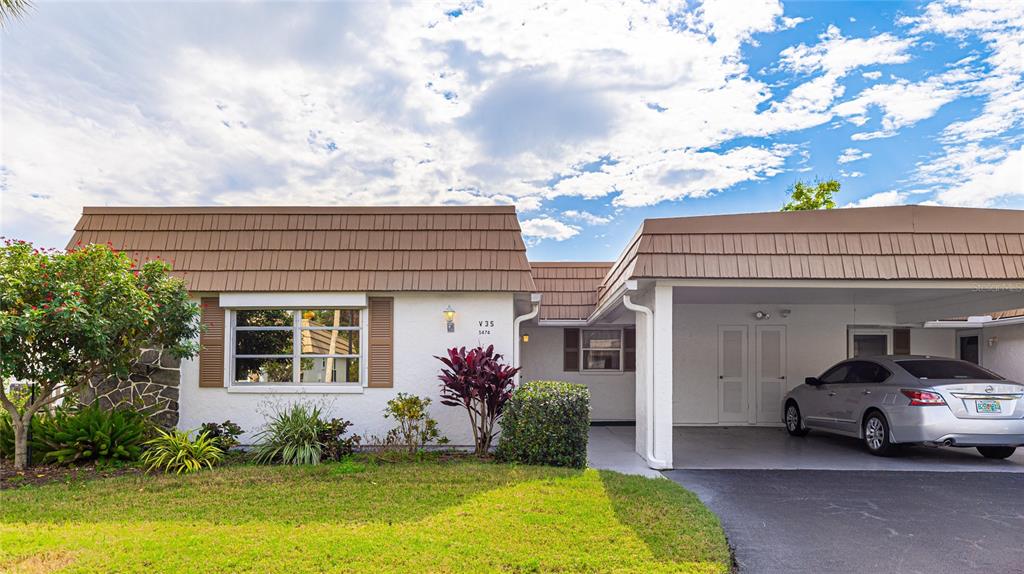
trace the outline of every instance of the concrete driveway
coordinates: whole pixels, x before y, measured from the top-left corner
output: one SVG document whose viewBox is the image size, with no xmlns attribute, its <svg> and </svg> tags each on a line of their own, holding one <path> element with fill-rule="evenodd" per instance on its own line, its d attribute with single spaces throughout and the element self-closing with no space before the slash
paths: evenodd
<svg viewBox="0 0 1024 574">
<path fill-rule="evenodd" d="M 721 519 L 742 573 L 846 573 L 859 572 L 926 573 L 930 574 L 976 572 L 1006 574 L 1024 571 L 1024 473 L 876 471 L 673 470 L 664 475 L 696 493 Z"/>
<path fill-rule="evenodd" d="M 1024 447 L 1007 460 L 984 459 L 974 448 L 954 448 L 911 446 L 902 447 L 897 457 L 879 457 L 868 454 L 860 440 L 813 431 L 805 437 L 790 437 L 782 427 L 675 427 L 673 435 L 674 468 L 696 469 L 882 470 L 889 471 L 984 472 L 1024 472 Z"/>
</svg>

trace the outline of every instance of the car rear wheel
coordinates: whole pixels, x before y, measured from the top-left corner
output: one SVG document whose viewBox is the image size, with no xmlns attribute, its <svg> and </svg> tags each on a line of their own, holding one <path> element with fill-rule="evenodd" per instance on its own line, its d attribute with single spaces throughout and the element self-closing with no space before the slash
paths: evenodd
<svg viewBox="0 0 1024 574">
<path fill-rule="evenodd" d="M 791 402 L 786 406 L 785 415 L 785 421 L 787 432 L 792 436 L 802 437 L 808 434 L 809 430 L 803 427 L 800 411 L 795 402 Z"/>
<path fill-rule="evenodd" d="M 877 412 L 872 412 L 865 420 L 863 428 L 863 433 L 865 445 L 870 453 L 879 456 L 888 456 L 894 453 L 896 447 L 891 442 L 891 437 L 887 421 L 881 413 Z"/>
<path fill-rule="evenodd" d="M 993 459 L 1005 459 L 1013 455 L 1016 451 L 1016 447 L 976 447 L 980 454 L 986 458 Z"/>
</svg>

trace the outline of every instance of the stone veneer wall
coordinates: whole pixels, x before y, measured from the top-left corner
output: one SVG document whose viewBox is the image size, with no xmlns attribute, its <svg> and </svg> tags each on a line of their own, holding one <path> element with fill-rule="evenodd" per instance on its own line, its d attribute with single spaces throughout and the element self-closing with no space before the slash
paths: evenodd
<svg viewBox="0 0 1024 574">
<path fill-rule="evenodd" d="M 117 377 L 96 378 L 82 395 L 81 402 L 88 405 L 97 400 L 103 409 L 111 409 L 123 406 L 130 406 L 142 410 L 151 416 L 155 423 L 166 428 L 175 427 L 179 418 L 180 360 L 159 349 L 143 349 L 138 360 L 133 364 L 130 375 L 125 379 Z"/>
</svg>

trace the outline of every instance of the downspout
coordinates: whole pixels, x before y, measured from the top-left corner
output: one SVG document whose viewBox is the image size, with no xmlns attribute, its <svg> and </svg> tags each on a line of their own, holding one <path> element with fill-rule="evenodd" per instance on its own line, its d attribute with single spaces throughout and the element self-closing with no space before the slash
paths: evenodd
<svg viewBox="0 0 1024 574">
<path fill-rule="evenodd" d="M 541 301 L 541 294 L 535 292 L 531 297 L 532 308 L 531 311 L 514 319 L 514 329 L 513 327 L 514 342 L 512 349 L 513 354 L 512 359 L 512 365 L 519 367 L 521 341 L 520 340 L 520 326 L 523 322 L 534 319 L 539 313 Z M 518 387 L 520 375 L 518 371 L 515 376 L 515 383 Z"/>
<path fill-rule="evenodd" d="M 654 336 L 653 313 L 650 308 L 636 304 L 631 301 L 630 295 L 624 293 L 622 302 L 625 308 L 635 312 L 643 314 L 646 318 L 645 323 L 645 335 L 647 343 L 645 347 L 645 361 L 644 378 L 645 378 L 647 410 L 649 422 L 647 426 L 646 457 L 649 467 L 656 470 L 672 468 L 667 462 L 655 458 L 654 451 L 655 423 L 654 400 Z"/>
</svg>

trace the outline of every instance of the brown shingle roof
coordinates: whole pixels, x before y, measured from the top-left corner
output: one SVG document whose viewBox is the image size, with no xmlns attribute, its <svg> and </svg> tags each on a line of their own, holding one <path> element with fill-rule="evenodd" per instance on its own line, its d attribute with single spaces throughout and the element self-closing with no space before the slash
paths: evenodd
<svg viewBox="0 0 1024 574">
<path fill-rule="evenodd" d="M 184 278 L 191 291 L 233 292 L 242 291 L 484 291 L 533 292 L 534 286 L 514 206 L 484 207 L 267 207 L 85 208 L 68 246 L 78 243 L 110 243 L 140 260 L 161 258 L 172 262 L 174 273 Z"/>
<path fill-rule="evenodd" d="M 1024 279 L 1024 211 L 920 206 L 903 206 L 820 211 L 729 215 L 647 220 L 604 281 L 611 288 L 629 278 L 694 278 L 891 280 L 900 279 Z"/>
<path fill-rule="evenodd" d="M 598 287 L 612 265 L 612 262 L 533 262 L 532 266 L 535 283 L 542 297 L 539 320 L 580 320 L 588 318 L 597 304 Z"/>
</svg>

